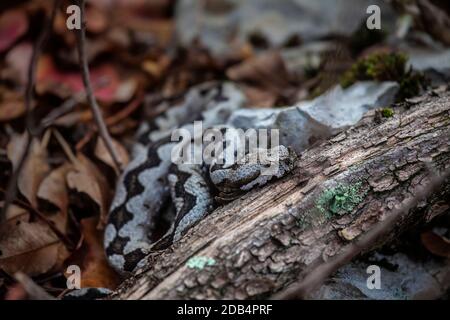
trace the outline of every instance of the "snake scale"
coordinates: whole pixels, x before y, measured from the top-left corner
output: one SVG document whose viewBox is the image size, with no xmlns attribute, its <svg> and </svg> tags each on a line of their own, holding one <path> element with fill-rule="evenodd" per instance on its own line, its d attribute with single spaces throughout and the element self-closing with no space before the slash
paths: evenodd
<svg viewBox="0 0 450 320">
<path fill-rule="evenodd" d="M 166 112 L 149 123 L 144 123 L 139 130 L 137 140 L 133 148 L 132 160 L 125 169 L 119 181 L 111 208 L 105 232 L 104 244 L 107 256 L 111 265 L 122 274 L 128 274 L 143 264 L 145 256 L 152 250 L 161 249 L 180 239 L 190 228 L 214 209 L 219 203 L 229 201 L 254 187 L 263 185 L 273 178 L 282 176 L 293 169 L 296 157 L 295 152 L 282 145 L 266 149 L 269 155 L 277 155 L 277 169 L 270 175 L 260 174 L 267 165 L 251 159 L 257 157 L 257 152 L 246 153 L 239 162 L 233 161 L 235 154 L 226 149 L 226 140 L 234 138 L 236 128 L 226 124 L 232 113 L 244 106 L 245 102 L 244 95 L 231 83 L 210 82 L 199 85 L 189 90 L 181 104 L 170 108 Z M 178 142 L 171 139 L 173 130 L 183 128 L 195 136 L 194 121 L 202 121 L 203 129 L 217 127 L 224 137 L 224 148 L 221 155 L 225 160 L 222 164 L 213 159 L 210 164 L 173 163 L 171 156 Z M 157 219 L 170 219 L 170 203 L 175 209 L 175 215 L 170 229 L 162 239 L 157 239 Z"/>
</svg>

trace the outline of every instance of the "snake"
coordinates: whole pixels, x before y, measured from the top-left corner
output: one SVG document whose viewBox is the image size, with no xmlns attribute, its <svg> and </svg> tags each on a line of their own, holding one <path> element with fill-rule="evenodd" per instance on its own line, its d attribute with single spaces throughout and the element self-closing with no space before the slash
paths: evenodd
<svg viewBox="0 0 450 320">
<path fill-rule="evenodd" d="M 296 159 L 295 151 L 283 145 L 269 146 L 247 151 L 237 161 L 235 152 L 231 151 L 226 142 L 235 138 L 238 129 L 227 122 L 235 111 L 244 108 L 246 101 L 245 96 L 234 83 L 227 82 L 207 82 L 193 87 L 187 92 L 182 102 L 169 108 L 164 113 L 148 122 L 143 123 L 139 129 L 132 151 L 132 158 L 119 179 L 110 209 L 105 231 L 104 242 L 105 252 L 111 266 L 122 275 L 130 275 L 137 269 L 145 265 L 145 257 L 154 250 L 162 250 L 181 239 L 193 226 L 203 219 L 221 204 L 232 201 L 239 195 L 259 186 L 267 184 L 270 180 L 284 176 L 294 168 Z M 173 152 L 180 142 L 173 139 L 173 131 L 182 129 L 195 135 L 195 125 L 199 120 L 202 124 L 201 136 L 208 129 L 213 128 L 222 135 L 224 141 L 214 141 L 223 145 L 222 151 L 217 153 L 209 162 L 203 161 L 192 163 L 173 163 Z M 262 174 L 272 163 L 259 161 L 261 152 L 265 152 L 271 159 L 276 159 L 275 170 L 269 174 Z M 159 235 L 158 223 L 162 218 L 171 222 L 171 226 L 164 236 Z M 195 143 L 194 139 L 187 142 Z M 202 147 L 205 141 L 200 141 Z"/>
</svg>

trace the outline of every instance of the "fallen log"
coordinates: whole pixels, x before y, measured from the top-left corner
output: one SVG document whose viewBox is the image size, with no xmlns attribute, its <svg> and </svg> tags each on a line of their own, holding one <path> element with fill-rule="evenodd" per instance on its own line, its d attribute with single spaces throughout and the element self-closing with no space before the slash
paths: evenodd
<svg viewBox="0 0 450 320">
<path fill-rule="evenodd" d="M 354 243 L 381 221 L 385 220 L 400 207 L 425 189 L 434 176 L 438 176 L 450 168 L 450 91 L 430 94 L 395 109 L 396 113 L 392 118 L 380 118 L 377 112 L 369 112 L 358 125 L 304 152 L 292 174 L 261 189 L 255 190 L 226 206 L 219 208 L 193 228 L 179 241 L 166 250 L 150 253 L 145 267 L 121 285 L 112 298 L 117 299 L 214 299 L 218 298 L 251 299 L 276 297 L 294 283 L 306 278 L 315 270 L 343 252 L 348 245 Z M 450 211 L 450 185 L 447 178 L 436 191 L 428 193 L 425 200 L 416 201 L 413 209 L 407 211 L 383 237 L 372 242 L 364 251 L 372 250 L 400 235 L 403 231 L 413 226 L 427 223 L 437 216 Z"/>
</svg>

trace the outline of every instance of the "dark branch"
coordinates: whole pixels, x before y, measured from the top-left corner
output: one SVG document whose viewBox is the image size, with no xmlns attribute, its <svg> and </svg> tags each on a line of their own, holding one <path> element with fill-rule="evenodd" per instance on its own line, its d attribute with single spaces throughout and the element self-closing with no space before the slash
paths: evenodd
<svg viewBox="0 0 450 320">
<path fill-rule="evenodd" d="M 101 137 L 103 140 L 107 149 L 111 156 L 117 169 L 121 170 L 121 164 L 104 120 L 99 106 L 94 95 L 89 74 L 89 70 L 86 52 L 86 32 L 85 9 L 85 0 L 76 0 L 76 3 L 79 5 L 81 14 L 81 20 L 82 24 L 77 37 L 78 41 L 77 46 L 82 74 L 83 81 L 89 103 Z"/>
</svg>

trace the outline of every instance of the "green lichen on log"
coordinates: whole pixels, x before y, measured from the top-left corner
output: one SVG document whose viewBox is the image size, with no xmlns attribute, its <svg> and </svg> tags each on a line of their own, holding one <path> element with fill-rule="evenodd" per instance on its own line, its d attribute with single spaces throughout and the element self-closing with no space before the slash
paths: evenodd
<svg viewBox="0 0 450 320">
<path fill-rule="evenodd" d="M 215 259 L 211 258 L 212 257 L 200 256 L 196 256 L 191 258 L 187 261 L 187 267 L 191 269 L 197 269 L 201 270 L 205 268 L 207 266 L 214 266 L 216 263 Z"/>
<path fill-rule="evenodd" d="M 356 183 L 347 185 L 345 184 L 339 184 L 335 187 L 324 190 L 320 195 L 316 202 L 316 209 L 321 213 L 328 219 L 337 216 L 341 216 L 348 213 L 352 212 L 357 205 L 364 199 L 365 193 L 361 191 L 361 183 Z"/>
</svg>

